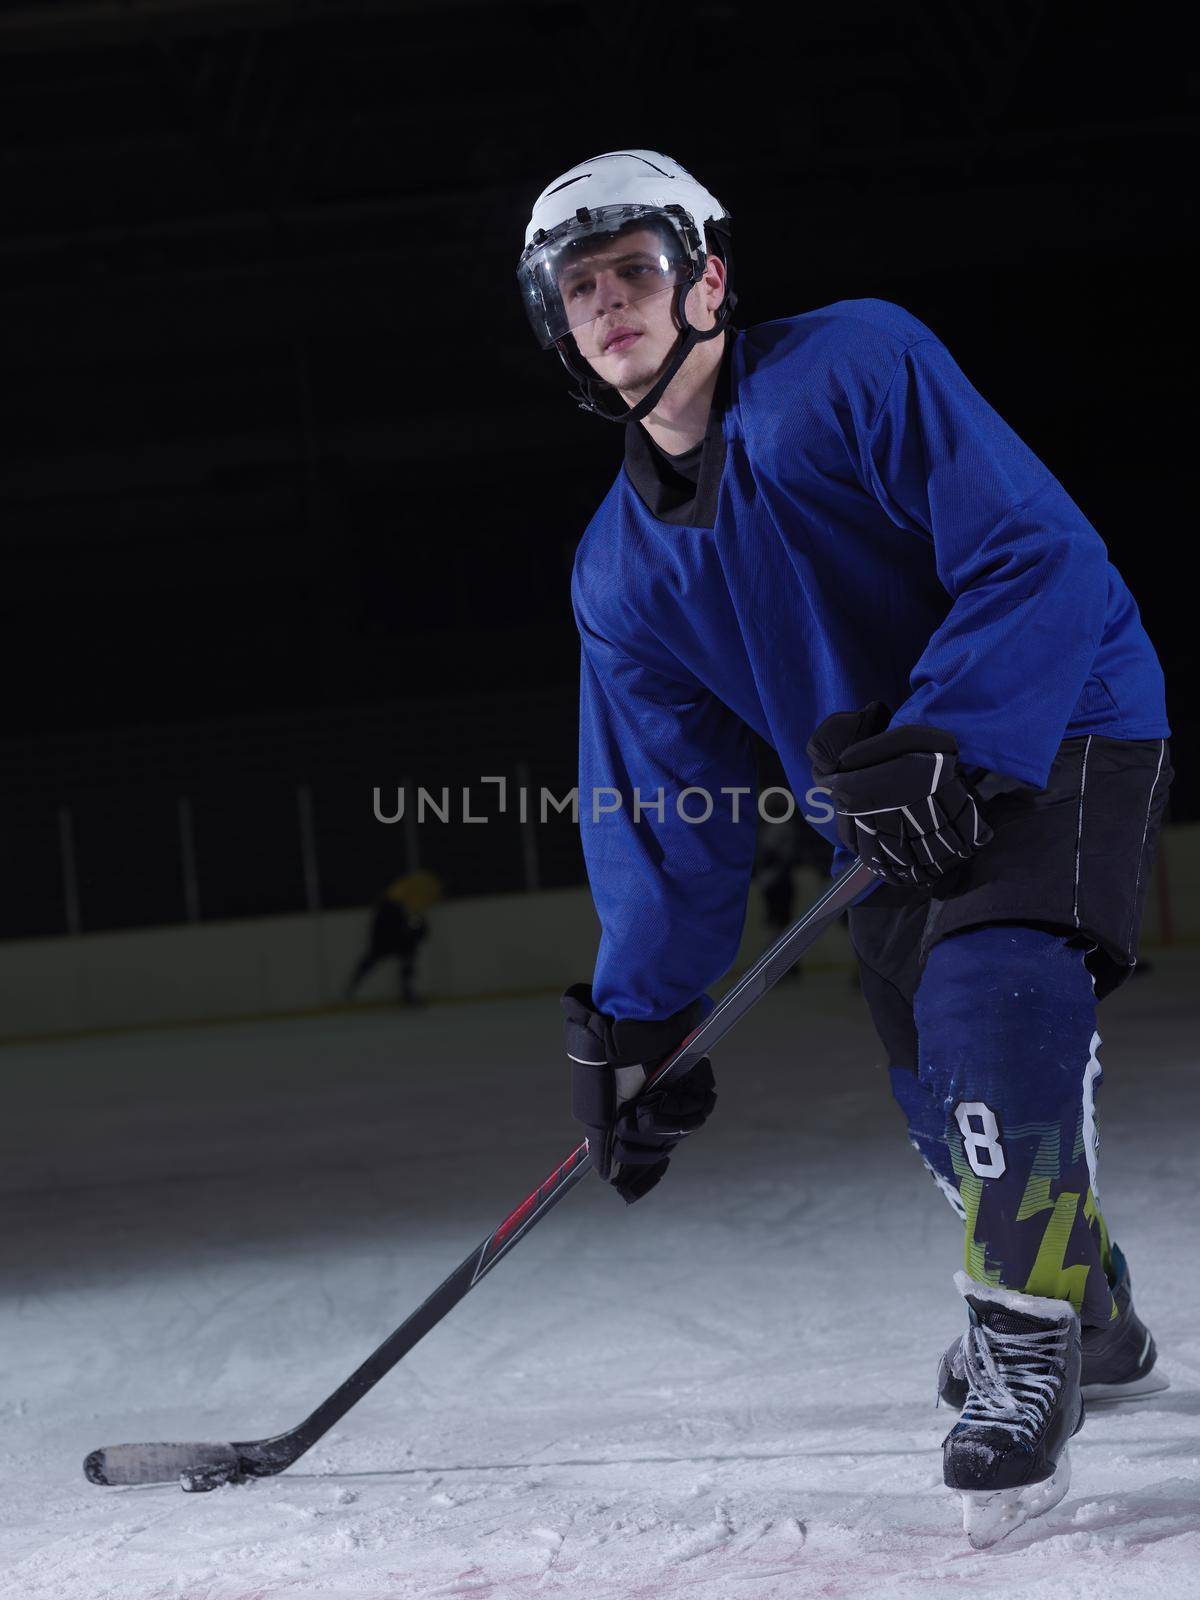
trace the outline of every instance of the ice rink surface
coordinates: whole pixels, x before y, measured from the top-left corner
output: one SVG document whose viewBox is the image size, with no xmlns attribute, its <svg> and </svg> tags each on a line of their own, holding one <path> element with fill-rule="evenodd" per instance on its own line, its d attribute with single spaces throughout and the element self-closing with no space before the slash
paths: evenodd
<svg viewBox="0 0 1200 1600">
<path fill-rule="evenodd" d="M 987 1553 L 965 1545 L 956 1499 L 941 1487 L 939 1443 L 953 1416 L 933 1406 L 937 1356 L 964 1318 L 952 1280 L 962 1231 L 906 1142 L 862 1003 L 842 973 L 811 974 L 774 992 L 724 1045 L 716 1060 L 721 1106 L 654 1195 L 631 1209 L 589 1178 L 338 1426 L 285 1476 L 196 1496 L 168 1487 L 97 1489 L 80 1472 L 87 1450 L 128 1440 L 249 1438 L 291 1427 L 350 1372 L 572 1147 L 555 999 L 358 1013 L 6 1047 L 0 1171 L 5 1207 L 0 1315 L 0 1595 L 44 1600 L 403 1600 L 418 1596 L 729 1600 L 1070 1597 L 1171 1600 L 1200 1593 L 1200 1096 L 1197 961 L 1177 951 L 1102 1009 L 1101 1197 L 1173 1387 L 1126 1409 L 1094 1409 L 1073 1448 L 1075 1483 L 1060 1507 Z"/>
</svg>

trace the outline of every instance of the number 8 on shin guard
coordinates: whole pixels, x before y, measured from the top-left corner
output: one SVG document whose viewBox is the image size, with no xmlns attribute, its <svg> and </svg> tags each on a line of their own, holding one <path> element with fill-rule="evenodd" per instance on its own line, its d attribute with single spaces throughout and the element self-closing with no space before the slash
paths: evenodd
<svg viewBox="0 0 1200 1600">
<path fill-rule="evenodd" d="M 962 1101 L 955 1107 L 954 1116 L 962 1135 L 964 1153 L 973 1173 L 979 1177 L 996 1178 L 1002 1176 L 1006 1168 L 1005 1156 L 999 1140 L 999 1130 L 995 1114 L 985 1103 Z"/>
</svg>

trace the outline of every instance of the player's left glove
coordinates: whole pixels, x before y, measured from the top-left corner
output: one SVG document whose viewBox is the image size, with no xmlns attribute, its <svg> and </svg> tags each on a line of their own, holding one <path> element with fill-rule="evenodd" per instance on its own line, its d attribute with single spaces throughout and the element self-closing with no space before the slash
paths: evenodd
<svg viewBox="0 0 1200 1600">
<path fill-rule="evenodd" d="M 695 1029 L 705 1013 L 700 1001 L 664 1020 L 616 1020 L 595 1009 L 590 986 L 577 983 L 562 996 L 566 1047 L 572 1070 L 572 1111 L 586 1130 L 594 1170 L 630 1204 L 644 1196 L 664 1176 L 672 1149 L 685 1137 L 699 1128 L 713 1111 L 717 1099 L 711 1061 L 702 1056 L 687 1073 L 643 1094 L 642 1089 L 654 1070 Z"/>
<path fill-rule="evenodd" d="M 815 779 L 830 789 L 842 841 L 880 878 L 897 885 L 931 887 L 991 839 L 992 834 L 958 765 L 956 740 L 946 731 L 919 725 L 888 727 L 890 712 L 880 702 L 873 702 L 860 711 L 832 714 L 817 728 L 807 746 Z"/>
</svg>

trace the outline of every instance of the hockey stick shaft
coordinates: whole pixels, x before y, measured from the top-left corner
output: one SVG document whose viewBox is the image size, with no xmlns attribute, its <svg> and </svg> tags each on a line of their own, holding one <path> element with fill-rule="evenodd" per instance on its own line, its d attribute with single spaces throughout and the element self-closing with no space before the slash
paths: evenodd
<svg viewBox="0 0 1200 1600">
<path fill-rule="evenodd" d="M 168 1481 L 199 1465 L 226 1469 L 226 1475 L 266 1476 L 287 1468 L 329 1430 L 415 1346 L 591 1169 L 587 1140 L 583 1141 L 427 1298 L 332 1394 L 295 1428 L 272 1438 L 220 1445 L 185 1444 L 123 1445 L 93 1452 L 84 1463 L 85 1474 L 94 1482 L 105 1484 Z M 647 1089 L 686 1072 L 700 1057 L 712 1050 L 841 914 L 879 883 L 868 868 L 857 862 L 841 874 L 805 914 L 738 980 L 698 1027 L 660 1067 L 646 1085 Z"/>
</svg>

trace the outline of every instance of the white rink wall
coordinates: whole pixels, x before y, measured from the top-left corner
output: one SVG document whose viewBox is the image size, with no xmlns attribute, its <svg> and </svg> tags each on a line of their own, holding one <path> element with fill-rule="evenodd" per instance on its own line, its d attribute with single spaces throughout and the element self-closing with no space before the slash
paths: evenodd
<svg viewBox="0 0 1200 1600">
<path fill-rule="evenodd" d="M 64 1031 L 221 1019 L 317 1009 L 340 1002 L 346 981 L 365 944 L 371 910 L 362 908 L 8 943 L 0 947 L 0 1034 L 8 1038 Z M 597 923 L 586 891 L 570 890 L 461 899 L 436 907 L 430 917 L 431 933 L 418 955 L 417 990 L 436 999 L 514 993 L 552 986 L 563 969 L 586 975 L 597 940 Z M 397 965 L 394 960 L 380 963 L 358 990 L 361 1001 L 390 999 L 397 991 Z"/>
<path fill-rule="evenodd" d="M 344 985 L 365 941 L 370 910 L 358 909 L 0 943 L 0 1039 L 316 1010 L 340 1003 Z M 570 889 L 458 899 L 436 907 L 431 916 L 431 936 L 420 951 L 417 988 L 435 1001 L 556 991 L 591 974 L 599 929 L 587 890 Z M 1167 829 L 1162 861 L 1149 890 L 1142 944 L 1148 953 L 1168 938 L 1183 942 L 1200 939 L 1200 824 Z M 753 890 L 738 965 L 748 965 L 769 942 L 758 893 Z M 814 967 L 849 965 L 851 956 L 843 928 L 831 929 L 808 959 Z M 360 988 L 359 1001 L 388 1001 L 396 992 L 396 963 L 381 963 Z M 809 870 L 797 876 L 796 914 L 817 897 L 823 880 Z"/>
</svg>

